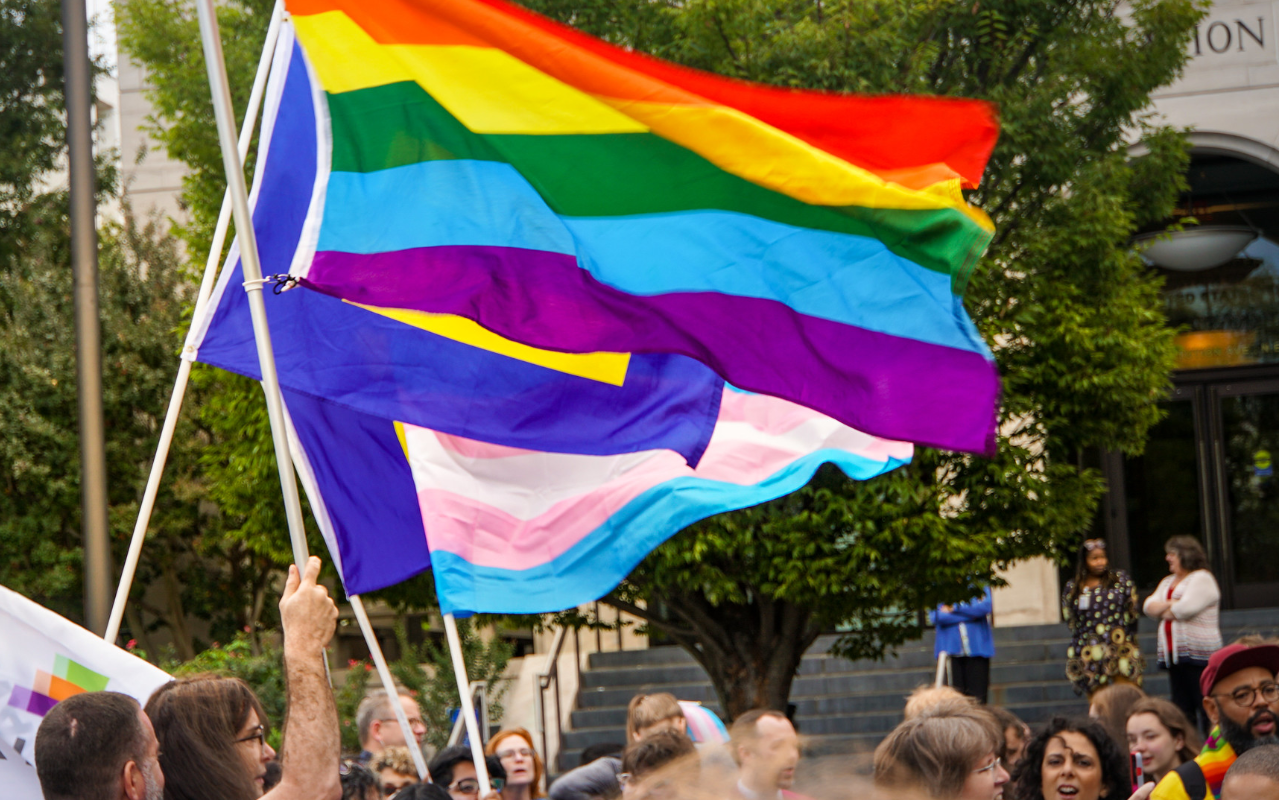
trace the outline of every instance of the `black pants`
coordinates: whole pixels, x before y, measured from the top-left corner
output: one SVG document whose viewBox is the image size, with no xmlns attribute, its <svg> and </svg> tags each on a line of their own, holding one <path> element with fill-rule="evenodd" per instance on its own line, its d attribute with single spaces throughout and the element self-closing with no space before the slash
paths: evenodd
<svg viewBox="0 0 1280 800">
<path fill-rule="evenodd" d="M 951 685 L 963 694 L 976 698 L 981 704 L 987 704 L 988 694 L 990 659 L 985 657 L 960 657 L 954 656 L 949 658 L 950 666 Z"/>
<path fill-rule="evenodd" d="M 1207 716 L 1202 708 L 1202 697 L 1199 678 L 1208 664 L 1195 662 L 1181 662 L 1168 667 L 1170 682 L 1170 700 L 1182 710 L 1189 720 L 1198 726 L 1203 734 L 1207 735 L 1209 729 Z"/>
</svg>

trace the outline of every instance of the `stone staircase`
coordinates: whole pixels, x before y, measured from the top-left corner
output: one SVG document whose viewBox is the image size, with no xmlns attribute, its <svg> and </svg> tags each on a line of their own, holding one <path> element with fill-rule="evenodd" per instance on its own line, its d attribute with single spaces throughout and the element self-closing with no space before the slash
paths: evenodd
<svg viewBox="0 0 1280 800">
<path fill-rule="evenodd" d="M 905 696 L 917 686 L 932 682 L 934 674 L 933 633 L 929 631 L 922 640 L 905 646 L 884 661 L 852 661 L 827 655 L 835 636 L 822 636 L 804 657 L 792 688 L 791 701 L 796 707 L 795 720 L 809 754 L 869 753 L 900 720 Z M 640 650 L 592 654 L 582 675 L 570 729 L 566 729 L 557 772 L 576 767 L 582 748 L 597 742 L 625 742 L 626 705 L 636 693 L 672 692 L 678 699 L 700 701 L 716 712 L 720 710 L 706 673 L 685 651 L 672 645 Z M 996 628 L 996 655 L 991 668 L 990 702 L 1010 709 L 1029 724 L 1041 723 L 1056 714 L 1086 713 L 1087 703 L 1076 695 L 1063 675 L 1068 639 L 1064 624 Z M 1277 634 L 1277 609 L 1252 609 L 1223 612 L 1221 622 L 1225 642 L 1245 633 Z M 1155 622 L 1145 619 L 1140 624 L 1139 641 L 1148 663 L 1144 689 L 1155 696 L 1168 696 L 1168 675 L 1155 667 Z"/>
</svg>

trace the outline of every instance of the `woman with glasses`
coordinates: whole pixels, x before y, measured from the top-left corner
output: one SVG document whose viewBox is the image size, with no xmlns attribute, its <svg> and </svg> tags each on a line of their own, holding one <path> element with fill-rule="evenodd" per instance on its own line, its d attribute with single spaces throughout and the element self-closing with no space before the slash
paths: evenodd
<svg viewBox="0 0 1280 800">
<path fill-rule="evenodd" d="M 876 749 L 874 759 L 874 779 L 876 787 L 895 793 L 912 793 L 935 800 L 1001 800 L 1010 777 L 1000 759 L 1005 743 L 1000 724 L 991 712 L 967 702 L 946 702 L 900 724 Z"/>
<path fill-rule="evenodd" d="M 501 792 L 503 800 L 535 800 L 546 796 L 541 785 L 544 771 L 542 762 L 534 748 L 531 734 L 523 728 L 513 728 L 498 732 L 490 740 L 485 750 L 486 754 L 497 756 L 506 772 L 506 780 Z"/>
<path fill-rule="evenodd" d="M 1161 581 L 1156 590 L 1144 603 L 1143 612 L 1158 621 L 1157 646 L 1159 666 L 1169 672 L 1170 698 L 1192 722 L 1197 720 L 1202 730 L 1207 730 L 1207 717 L 1202 707 L 1200 679 L 1211 655 L 1222 647 L 1219 619 L 1220 588 L 1208 566 L 1206 554 L 1198 541 L 1191 536 L 1174 536 L 1164 545 L 1170 574 Z"/>
<path fill-rule="evenodd" d="M 1063 616 L 1071 631 L 1071 642 L 1067 654 L 1066 674 L 1077 694 L 1091 697 L 1101 687 L 1120 682 L 1141 686 L 1145 663 L 1137 639 L 1137 626 L 1139 618 L 1137 590 L 1125 571 L 1110 569 L 1105 540 L 1089 539 L 1081 545 L 1078 555 L 1075 578 L 1067 583 L 1063 597 Z"/>
<path fill-rule="evenodd" d="M 1010 784 L 1010 796 L 1015 800 L 1118 800 L 1130 797 L 1132 790 L 1126 756 L 1099 723 L 1084 718 L 1070 719 L 1055 716 L 1042 732 L 1031 740 Z"/>
</svg>

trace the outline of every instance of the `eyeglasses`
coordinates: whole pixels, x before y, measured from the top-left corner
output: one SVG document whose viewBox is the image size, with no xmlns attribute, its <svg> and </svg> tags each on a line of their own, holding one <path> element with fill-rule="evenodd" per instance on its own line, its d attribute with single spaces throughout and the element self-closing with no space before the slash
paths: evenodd
<svg viewBox="0 0 1280 800">
<path fill-rule="evenodd" d="M 233 740 L 233 744 L 253 741 L 257 740 L 259 748 L 264 745 L 265 728 L 262 724 L 255 728 L 253 733 L 238 739 Z"/>
<path fill-rule="evenodd" d="M 496 752 L 496 754 L 499 758 L 504 760 L 519 755 L 526 758 L 529 758 L 533 756 L 533 752 L 530 748 L 509 749 Z"/>
<path fill-rule="evenodd" d="M 1106 550 L 1106 544 L 1105 540 L 1099 539 L 1094 539 L 1092 540 L 1086 540 L 1083 544 L 1084 549 L 1088 552 L 1091 552 L 1097 550 Z"/>
<path fill-rule="evenodd" d="M 475 778 L 463 778 L 446 787 L 448 792 L 466 795 L 478 795 L 480 788 L 479 780 Z M 500 778 L 491 778 L 490 783 L 493 791 L 501 791 L 505 785 L 505 781 Z"/>
<path fill-rule="evenodd" d="M 1270 703 L 1276 702 L 1280 694 L 1277 683 L 1273 682 L 1268 682 L 1255 687 L 1241 687 L 1230 693 L 1230 697 L 1237 706 L 1243 708 L 1248 708 L 1252 706 L 1259 692 L 1264 701 Z M 1223 695 L 1213 695 L 1218 698 Z"/>
<path fill-rule="evenodd" d="M 411 717 L 407 720 L 411 728 L 420 726 L 425 727 L 425 721 L 421 718 L 413 718 Z M 379 718 L 375 721 L 384 722 L 399 722 L 395 716 L 390 718 Z"/>
<path fill-rule="evenodd" d="M 1002 764 L 1002 758 L 996 758 L 991 764 L 971 771 L 974 773 L 982 773 L 994 770 Z"/>
</svg>

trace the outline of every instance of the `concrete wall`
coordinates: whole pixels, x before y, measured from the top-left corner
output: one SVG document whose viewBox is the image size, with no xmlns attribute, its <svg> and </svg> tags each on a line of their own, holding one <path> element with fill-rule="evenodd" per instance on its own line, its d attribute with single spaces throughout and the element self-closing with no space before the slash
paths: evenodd
<svg viewBox="0 0 1280 800">
<path fill-rule="evenodd" d="M 1277 3 L 1273 0 L 1219 0 L 1212 7 L 1189 46 L 1191 58 L 1181 80 L 1154 94 L 1156 109 L 1170 124 L 1194 128 L 1193 143 L 1198 139 L 1209 140 L 1204 134 L 1225 134 L 1267 147 L 1275 167 L 1274 154 L 1278 146 L 1280 106 L 1277 90 L 1280 85 L 1277 60 Z"/>
<path fill-rule="evenodd" d="M 143 219 L 156 212 L 163 217 L 181 222 L 187 219 L 186 212 L 180 207 L 179 198 L 186 169 L 181 163 L 169 158 L 162 146 L 150 140 L 142 130 L 153 108 L 144 93 L 146 86 L 145 71 L 122 53 L 117 67 L 119 99 L 118 110 L 122 183 L 132 203 L 134 212 Z"/>
<path fill-rule="evenodd" d="M 1051 624 L 1060 621 L 1060 591 L 1057 566 L 1047 558 L 1035 558 L 1017 563 L 998 574 L 1010 584 L 993 590 L 993 614 L 995 627 L 1005 627 L 1024 625 Z"/>
</svg>

